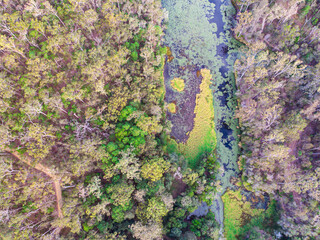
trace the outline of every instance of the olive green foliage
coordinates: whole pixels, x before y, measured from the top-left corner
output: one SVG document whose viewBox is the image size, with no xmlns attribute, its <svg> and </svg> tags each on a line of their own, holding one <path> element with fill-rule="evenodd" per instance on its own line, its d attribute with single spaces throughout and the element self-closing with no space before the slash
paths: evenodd
<svg viewBox="0 0 320 240">
<path fill-rule="evenodd" d="M 177 238 L 181 236 L 183 229 L 186 229 L 188 225 L 187 222 L 184 221 L 186 213 L 186 212 L 187 211 L 182 208 L 175 208 L 173 212 L 172 210 L 168 215 L 165 227 L 168 232 L 168 236 L 173 237 L 177 237 Z"/>
<path fill-rule="evenodd" d="M 145 222 L 149 221 L 153 221 L 152 220 L 159 223 L 162 222 L 162 218 L 168 213 L 168 210 L 166 206 L 163 201 L 160 198 L 156 197 L 152 197 L 154 198 L 150 198 L 147 203 L 137 208 L 137 215 L 139 219 Z"/>
<path fill-rule="evenodd" d="M 191 222 L 190 229 L 196 236 L 201 238 L 202 239 L 214 239 L 218 237 L 219 235 L 219 229 L 217 228 L 214 214 L 210 211 L 209 211 L 207 215 L 201 218 L 197 218 L 192 220 Z"/>
<path fill-rule="evenodd" d="M 183 181 L 187 184 L 185 190 L 176 199 L 173 208 L 164 219 L 164 229 L 169 237 L 177 238 L 181 237 L 185 233 L 192 229 L 192 221 L 185 221 L 186 217 L 190 215 L 195 210 L 204 202 L 209 206 L 213 201 L 213 194 L 215 190 L 214 183 L 217 169 L 215 169 L 216 165 L 215 158 L 211 154 L 204 157 L 195 171 L 187 167 L 186 161 L 183 157 L 174 155 L 171 156 L 171 161 L 173 166 L 181 166 L 181 173 L 183 176 Z M 196 218 L 201 222 L 201 226 L 203 226 L 203 231 L 196 228 L 194 228 L 195 233 L 205 239 L 216 238 L 219 234 L 219 226 L 214 217 L 214 214 L 210 212 L 206 217 Z M 174 193 L 179 188 L 174 182 L 171 189 Z M 195 219 L 194 215 L 191 219 Z M 205 172 L 206 169 L 209 172 Z M 181 184 L 179 181 L 177 184 Z"/>
<path fill-rule="evenodd" d="M 153 181 L 151 182 L 157 181 L 161 179 L 165 171 L 167 171 L 170 165 L 164 159 L 160 158 L 161 159 L 154 159 L 144 164 L 141 169 L 141 173 L 143 178 L 147 179 Z"/>
<path fill-rule="evenodd" d="M 160 45 L 163 34 L 162 20 L 163 16 L 159 0 L 151 1 L 123 0 L 77 1 L 72 0 L 56 1 L 51 0 L 27 1 L 14 0 L 2 2 L 0 12 L 0 136 L 0 148 L 10 150 L 30 157 L 30 168 L 15 159 L 11 159 L 5 162 L 6 172 L 0 186 L 1 205 L 0 211 L 11 215 L 0 216 L 0 228 L 14 239 L 51 239 L 55 238 L 80 239 L 127 239 L 130 234 L 128 221 L 133 221 L 138 200 L 135 198 L 138 184 L 143 181 L 146 194 L 142 196 L 142 200 L 150 203 L 149 209 L 161 209 L 158 215 L 147 215 L 148 219 L 161 222 L 161 218 L 168 212 L 169 207 L 159 200 L 152 202 L 156 195 L 168 194 L 168 190 L 157 193 L 158 189 L 147 188 L 154 180 L 163 185 L 164 174 L 169 168 L 170 164 L 166 162 L 159 138 L 163 130 L 163 99 L 164 95 L 162 73 L 166 48 Z M 31 168 L 37 164 L 50 166 L 50 174 L 45 176 Z M 62 199 L 56 204 L 59 189 L 52 185 L 51 172 L 56 174 L 59 179 L 54 182 L 61 185 Z M 153 159 L 158 159 L 162 164 L 159 170 L 152 164 Z"/>
<path fill-rule="evenodd" d="M 216 239 L 219 235 L 219 226 L 216 221 L 213 213 L 210 210 L 207 215 L 201 217 L 197 217 L 193 216 L 189 220 L 188 222 L 184 221 L 188 213 L 185 208 L 177 201 L 175 210 L 169 213 L 166 222 L 165 229 L 168 233 L 167 234 L 169 237 L 178 238 L 182 237 L 183 233 L 187 232 L 188 230 L 193 232 L 196 236 L 202 239 Z"/>
<path fill-rule="evenodd" d="M 133 148 L 137 149 L 132 152 L 137 155 L 140 151 L 138 147 L 145 144 L 145 137 L 147 133 L 136 126 L 135 121 L 133 120 L 128 121 L 131 114 L 133 114 L 137 109 L 129 105 L 123 109 L 120 113 L 119 120 L 115 128 L 114 133 L 109 137 L 114 141 L 109 141 L 108 144 L 102 144 L 102 146 L 105 150 L 107 154 L 102 160 L 103 163 L 107 170 L 114 166 L 119 162 L 119 158 L 121 151 L 126 151 L 131 147 L 135 147 Z"/>
</svg>

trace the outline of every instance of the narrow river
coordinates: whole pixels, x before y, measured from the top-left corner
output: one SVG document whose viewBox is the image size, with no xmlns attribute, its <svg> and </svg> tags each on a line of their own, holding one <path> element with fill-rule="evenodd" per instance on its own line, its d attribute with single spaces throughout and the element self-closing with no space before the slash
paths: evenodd
<svg viewBox="0 0 320 240">
<path fill-rule="evenodd" d="M 201 77 L 196 73 L 201 69 L 209 69 L 212 75 L 212 83 L 211 88 L 213 92 L 214 118 L 217 140 L 217 145 L 216 152 L 220 167 L 217 179 L 221 183 L 215 196 L 215 200 L 210 208 L 215 213 L 216 219 L 221 224 L 221 233 L 223 230 L 223 204 L 221 197 L 228 187 L 233 188 L 230 179 L 238 174 L 237 157 L 238 156 L 237 125 L 234 115 L 236 103 L 234 98 L 235 86 L 233 75 L 233 64 L 237 53 L 232 49 L 231 36 L 230 30 L 232 26 L 232 19 L 234 12 L 231 2 L 228 0 L 223 1 L 213 0 L 162 0 L 162 4 L 168 14 L 168 19 L 164 45 L 170 47 L 174 59 L 166 64 L 164 73 L 166 90 L 166 99 L 167 103 L 174 102 L 179 110 L 174 114 L 168 113 L 168 119 L 172 122 L 173 126 L 171 135 L 178 141 L 182 142 L 187 139 L 187 134 L 193 127 L 193 123 L 195 103 L 196 96 L 199 92 L 199 86 L 201 82 Z M 185 80 L 186 87 L 183 93 L 174 92 L 170 86 L 170 81 L 174 78 L 181 78 Z M 192 214 L 200 215 L 207 206 L 205 205 Z"/>
</svg>

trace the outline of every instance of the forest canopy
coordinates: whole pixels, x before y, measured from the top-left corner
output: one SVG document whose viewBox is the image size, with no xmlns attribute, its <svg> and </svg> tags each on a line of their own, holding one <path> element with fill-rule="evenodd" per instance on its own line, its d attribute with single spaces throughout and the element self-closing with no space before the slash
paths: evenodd
<svg viewBox="0 0 320 240">
<path fill-rule="evenodd" d="M 0 91 L 1 148 L 9 157 L 1 158 L 1 224 L 2 234 L 10 239 L 41 239 L 45 237 L 81 235 L 105 235 L 112 226 L 104 220 L 110 217 L 116 224 L 135 217 L 137 204 L 148 211 L 138 217 L 156 227 L 170 207 L 170 199 L 163 200 L 155 195 L 156 191 L 150 193 L 144 188 L 158 188 L 164 175 L 171 165 L 162 157 L 162 148 L 159 144 L 159 138 L 163 130 L 163 92 L 162 71 L 166 49 L 161 46 L 162 24 L 163 19 L 159 1 L 31 1 L 5 1 L 1 2 L 0 49 L 1 86 Z M 153 217 L 151 210 L 156 203 L 163 210 Z M 138 222 L 133 228 L 137 235 L 141 227 Z M 122 233 L 113 233 L 115 238 Z"/>
<path fill-rule="evenodd" d="M 162 42 L 165 18 L 159 0 L 105 0 L 87 1 L 65 0 L 61 1 L 45 0 L 11 0 L 1 2 L 0 29 L 0 144 L 1 151 L 0 162 L 0 237 L 6 239 L 158 239 L 166 234 L 176 237 L 186 235 L 196 236 L 193 232 L 188 231 L 192 222 L 187 223 L 183 220 L 204 201 L 211 202 L 207 195 L 212 189 L 203 170 L 210 161 L 205 158 L 196 171 L 189 168 L 183 157 L 175 154 L 168 155 L 165 144 L 170 127 L 165 118 L 163 70 L 167 49 Z M 217 226 L 214 221 L 207 223 L 203 219 L 202 224 L 207 226 L 206 230 L 201 232 L 196 228 L 192 228 L 200 236 L 218 235 Z M 208 219 L 215 219 L 211 214 Z"/>
<path fill-rule="evenodd" d="M 319 26 L 320 6 L 318 0 L 233 0 L 233 6 L 216 8 L 212 2 L 197 2 L 197 10 L 206 5 L 205 12 L 209 14 L 200 20 L 215 33 L 199 30 L 193 20 L 177 27 L 179 36 L 170 35 L 171 49 L 163 43 L 170 16 L 159 0 L 1 0 L 0 5 L 0 239 L 138 239 L 143 240 L 182 239 L 318 239 L 320 232 L 319 210 L 320 194 L 319 134 L 320 84 Z M 170 135 L 173 124 L 167 119 L 169 115 L 193 120 L 188 127 L 181 124 L 181 132 L 186 141 L 179 141 Z M 179 24 L 179 13 L 187 10 L 171 1 L 169 5 L 174 14 L 171 25 Z M 182 39 L 187 23 L 200 33 L 196 41 L 191 35 L 189 41 Z M 194 46 L 206 56 L 178 48 L 177 44 Z M 177 76 L 166 80 L 168 69 L 164 66 L 171 62 Z M 184 97 L 194 93 L 195 102 L 191 104 Z M 193 57 L 211 66 L 192 64 Z M 230 153 L 222 156 L 216 146 L 225 148 Z M 215 17 L 221 17 L 224 25 L 219 26 L 213 21 Z M 172 96 L 168 102 L 165 84 L 169 85 Z M 214 102 L 219 97 L 224 106 L 214 108 Z M 217 64 L 209 55 L 216 51 Z M 178 102 L 174 99 L 174 93 L 183 96 Z M 228 178 L 227 184 L 221 181 L 220 175 Z M 219 68 L 222 63 L 219 74 L 209 68 Z M 186 69 L 191 77 L 182 77 Z M 220 165 L 222 157 L 229 163 Z M 220 114 L 223 108 L 229 115 Z M 239 170 L 234 168 L 237 158 Z M 178 67 L 178 61 L 186 65 Z M 235 156 L 233 163 L 229 156 Z"/>
<path fill-rule="evenodd" d="M 311 0 L 304 1 L 298 0 L 289 1 L 236 1 L 239 5 L 239 11 L 237 15 L 238 24 L 234 30 L 234 36 L 244 44 L 240 53 L 241 57 L 235 62 L 236 81 L 238 90 L 237 95 L 239 103 L 237 114 L 242 132 L 240 141 L 242 152 L 239 161 L 242 171 L 243 184 L 248 190 L 267 193 L 278 201 L 280 213 L 279 224 L 284 235 L 293 239 L 316 239 L 320 233 L 319 216 L 319 120 L 318 116 L 319 104 L 319 72 L 320 68 L 319 43 L 319 2 Z"/>
</svg>

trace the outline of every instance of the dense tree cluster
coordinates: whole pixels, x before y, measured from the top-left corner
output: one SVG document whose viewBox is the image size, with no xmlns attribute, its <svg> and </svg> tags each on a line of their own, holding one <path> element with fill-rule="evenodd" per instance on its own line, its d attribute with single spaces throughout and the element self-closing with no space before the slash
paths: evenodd
<svg viewBox="0 0 320 240">
<path fill-rule="evenodd" d="M 244 186 L 248 189 L 259 192 L 267 192 L 277 200 L 281 211 L 279 223 L 284 235 L 295 238 L 315 237 L 319 236 L 320 229 L 319 214 L 319 126 L 319 73 L 320 69 L 319 42 L 319 2 L 311 0 L 269 1 L 238 1 L 238 24 L 234 30 L 235 37 L 244 44 L 240 57 L 235 64 L 235 71 L 238 90 L 237 94 L 239 105 L 237 113 L 242 131 L 241 144 L 242 153 L 239 160 L 239 164 L 242 169 L 242 178 Z"/>
<path fill-rule="evenodd" d="M 201 236 L 205 239 L 219 234 L 212 214 L 207 219 L 193 217 L 189 222 L 184 219 L 204 201 L 210 204 L 214 185 L 215 158 L 211 155 L 205 157 L 197 170 L 190 170 L 182 156 L 168 155 L 164 146 L 169 128 L 165 120 L 164 107 L 163 67 L 167 50 L 162 46 L 161 39 L 163 35 L 163 14 L 159 0 L 12 0 L 0 2 L 0 148 L 2 153 L 0 160 L 0 236 L 6 239 L 160 239 L 165 234 L 175 237 Z"/>
<path fill-rule="evenodd" d="M 13 156 L 1 159 L 1 227 L 7 238 L 22 239 L 46 239 L 59 235 L 69 238 L 74 234 L 99 238 L 109 233 L 116 238 L 126 233 L 124 229 L 113 231 L 109 220 L 119 223 L 127 219 L 135 219 L 137 202 L 141 202 L 141 207 L 146 208 L 146 216 L 140 216 L 141 220 L 148 219 L 158 226 L 161 234 L 161 219 L 170 209 L 153 188 L 162 181 L 164 174 L 169 171 L 170 165 L 163 157 L 160 136 L 163 129 L 163 88 L 162 71 L 166 49 L 161 46 L 162 28 L 162 13 L 159 1 L 114 1 L 75 1 L 18 0 L 14 1 L 2 1 L 0 8 L 0 80 L 0 114 L 1 150 Z"/>
<path fill-rule="evenodd" d="M 0 5 L 0 237 L 6 239 L 188 239 L 219 239 L 219 227 L 212 212 L 203 217 L 192 214 L 203 203 L 212 204 L 216 186 L 215 177 L 219 167 L 213 154 L 205 153 L 198 165 L 190 167 L 187 160 L 177 153 L 169 153 L 167 143 L 170 126 L 165 119 L 163 71 L 164 63 L 172 57 L 162 43 L 165 18 L 159 0 L 3 0 Z M 269 196 L 272 200 L 269 209 L 263 214 L 248 218 L 237 238 L 242 239 L 268 239 L 275 236 L 275 231 L 293 239 L 318 237 L 320 230 L 319 210 L 320 194 L 320 134 L 320 79 L 319 30 L 320 6 L 317 0 L 235 0 L 238 10 L 234 36 L 241 46 L 239 56 L 234 65 L 237 89 L 238 108 L 236 114 L 239 119 L 241 153 L 239 159 L 242 185 L 233 186 Z"/>
</svg>

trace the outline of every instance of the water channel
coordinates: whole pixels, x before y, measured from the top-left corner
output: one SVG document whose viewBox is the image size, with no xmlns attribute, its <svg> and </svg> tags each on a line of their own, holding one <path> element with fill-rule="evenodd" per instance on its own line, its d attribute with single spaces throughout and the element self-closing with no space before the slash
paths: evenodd
<svg viewBox="0 0 320 240">
<path fill-rule="evenodd" d="M 217 146 L 216 150 L 217 158 L 221 166 L 217 178 L 220 183 L 218 191 L 215 195 L 215 199 L 211 207 L 204 204 L 192 214 L 200 216 L 206 213 L 209 208 L 215 213 L 216 219 L 219 223 L 221 227 L 221 233 L 223 230 L 223 204 L 221 197 L 228 187 L 233 187 L 230 181 L 231 177 L 237 176 L 239 170 L 237 164 L 238 149 L 236 121 L 234 115 L 236 103 L 233 97 L 235 92 L 235 85 L 233 75 L 233 66 L 236 56 L 236 51 L 232 47 L 232 43 L 230 30 L 232 27 L 232 19 L 235 12 L 230 0 L 221 1 L 219 0 L 162 0 L 162 4 L 168 15 L 167 24 L 167 28 L 165 32 L 164 44 L 170 48 L 174 59 L 166 63 L 164 75 L 166 90 L 166 103 L 174 102 L 179 110 L 174 114 L 168 113 L 168 119 L 172 122 L 173 126 L 171 134 L 178 142 L 184 142 L 187 138 L 187 132 L 192 130 L 193 126 L 194 111 L 196 94 L 199 94 L 199 86 L 201 82 L 201 77 L 196 73 L 201 69 L 205 68 L 210 70 L 212 75 L 212 83 L 211 87 L 214 99 L 213 103 L 214 107 L 214 118 L 217 140 Z M 170 86 L 170 81 L 176 77 L 184 79 L 186 83 L 186 87 L 183 93 L 175 93 Z"/>
</svg>

